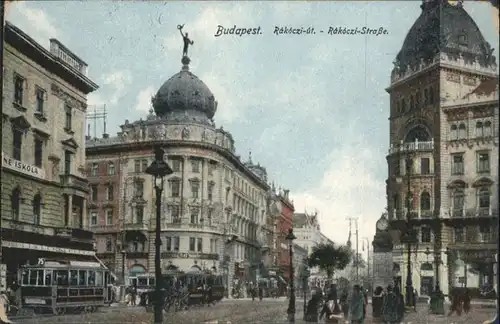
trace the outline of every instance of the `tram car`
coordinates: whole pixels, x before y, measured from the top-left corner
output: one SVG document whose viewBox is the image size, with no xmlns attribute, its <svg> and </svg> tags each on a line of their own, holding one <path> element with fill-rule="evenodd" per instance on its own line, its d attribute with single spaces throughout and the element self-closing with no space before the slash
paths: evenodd
<svg viewBox="0 0 500 324">
<path fill-rule="evenodd" d="M 190 305 L 203 304 L 207 303 L 211 303 L 222 300 L 224 292 L 224 288 L 222 278 L 222 276 L 214 274 L 208 271 L 191 271 L 184 274 L 185 281 L 188 287 L 190 295 L 189 302 Z M 211 292 L 208 296 L 204 295 L 203 291 L 203 287 L 211 287 Z"/>
<path fill-rule="evenodd" d="M 58 315 L 70 311 L 95 311 L 104 306 L 108 306 L 112 300 L 110 271 L 98 262 L 59 261 L 39 259 L 38 265 L 22 265 L 18 271 L 18 281 L 21 298 L 20 309 L 30 309 L 36 312 L 51 312 Z"/>
</svg>

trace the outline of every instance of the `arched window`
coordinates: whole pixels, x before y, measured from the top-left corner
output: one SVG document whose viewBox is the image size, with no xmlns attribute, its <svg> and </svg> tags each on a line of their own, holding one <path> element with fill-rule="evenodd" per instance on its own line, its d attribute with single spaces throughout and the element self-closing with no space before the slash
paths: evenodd
<svg viewBox="0 0 500 324">
<path fill-rule="evenodd" d="M 488 188 L 481 188 L 478 193 L 478 200 L 479 208 L 489 208 L 490 206 L 490 192 Z"/>
<path fill-rule="evenodd" d="M 33 208 L 34 224 L 38 225 L 40 224 L 41 216 L 41 207 L 42 199 L 40 193 L 38 193 L 34 196 L 33 200 L 32 205 L 33 203 Z"/>
<path fill-rule="evenodd" d="M 400 198 L 398 194 L 394 194 L 393 197 L 393 204 L 394 210 L 399 211 L 401 209 Z"/>
<path fill-rule="evenodd" d="M 19 220 L 20 214 L 20 205 L 21 195 L 21 191 L 19 187 L 17 187 L 12 191 L 11 200 L 11 209 L 13 217 L 13 219 L 18 220 Z"/>
<path fill-rule="evenodd" d="M 421 194 L 420 201 L 420 207 L 421 211 L 429 211 L 431 208 L 431 198 L 429 193 L 425 191 Z"/>
<path fill-rule="evenodd" d="M 458 139 L 458 129 L 457 125 L 453 124 L 452 126 L 451 124 L 450 131 L 450 140 L 454 140 Z"/>
<path fill-rule="evenodd" d="M 108 165 L 108 175 L 115 175 L 115 166 L 113 162 L 109 162 Z"/>
<path fill-rule="evenodd" d="M 466 131 L 466 127 L 464 123 L 462 123 L 459 125 L 458 136 L 461 139 L 466 139 L 467 137 Z"/>
<path fill-rule="evenodd" d="M 138 275 L 138 274 L 142 274 L 146 273 L 146 269 L 141 265 L 137 264 L 133 266 L 132 266 L 129 271 L 129 275 L 130 277 L 134 277 Z"/>
<path fill-rule="evenodd" d="M 491 121 L 486 121 L 483 125 L 483 133 L 485 137 L 492 136 Z"/>
<path fill-rule="evenodd" d="M 476 128 L 475 133 L 476 137 L 482 137 L 484 136 L 483 131 L 483 123 L 481 122 L 477 122 L 476 124 Z"/>
<path fill-rule="evenodd" d="M 413 193 L 411 192 L 407 192 L 406 194 L 406 198 L 405 200 L 407 209 L 409 206 L 409 210 L 413 210 L 414 209 L 413 202 L 414 204 Z"/>
<path fill-rule="evenodd" d="M 453 199 L 453 216 L 456 217 L 463 217 L 464 207 L 464 201 L 465 197 L 464 192 L 462 189 L 458 189 L 454 192 Z"/>
<path fill-rule="evenodd" d="M 426 142 L 431 141 L 431 137 L 429 133 L 425 127 L 420 125 L 418 125 L 414 127 L 406 134 L 405 141 L 407 143 L 414 142 L 417 140 L 420 142 Z"/>
</svg>

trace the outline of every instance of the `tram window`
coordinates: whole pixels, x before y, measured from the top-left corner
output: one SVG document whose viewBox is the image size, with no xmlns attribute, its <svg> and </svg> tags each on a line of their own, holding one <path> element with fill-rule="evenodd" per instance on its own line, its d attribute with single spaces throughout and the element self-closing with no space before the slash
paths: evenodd
<svg viewBox="0 0 500 324">
<path fill-rule="evenodd" d="M 29 270 L 24 270 L 22 273 L 22 284 L 24 285 L 28 285 L 29 283 Z"/>
<path fill-rule="evenodd" d="M 97 271 L 96 274 L 96 285 L 99 286 L 103 286 L 103 272 L 101 271 Z"/>
<path fill-rule="evenodd" d="M 78 271 L 76 270 L 70 270 L 70 277 L 69 282 L 71 286 L 77 286 L 78 284 Z"/>
<path fill-rule="evenodd" d="M 57 270 L 55 273 L 56 282 L 58 286 L 68 286 L 69 283 L 68 272 L 67 270 Z"/>
<path fill-rule="evenodd" d="M 51 270 L 46 270 L 45 273 L 45 285 L 47 286 L 51 286 L 52 284 L 52 279 L 53 271 Z"/>
<path fill-rule="evenodd" d="M 148 284 L 148 278 L 137 278 L 137 286 L 147 286 Z"/>
<path fill-rule="evenodd" d="M 85 270 L 79 270 L 78 285 L 82 286 L 86 286 L 87 284 L 87 271 Z"/>
<path fill-rule="evenodd" d="M 130 285 L 132 286 L 136 286 L 137 284 L 137 278 L 133 278 L 131 279 L 130 280 Z"/>
<path fill-rule="evenodd" d="M 91 270 L 89 270 L 88 273 L 88 285 L 91 286 L 95 286 L 96 284 L 96 272 Z"/>
<path fill-rule="evenodd" d="M 29 281 L 29 285 L 43 285 L 43 270 L 30 270 Z"/>
<path fill-rule="evenodd" d="M 155 278 L 150 278 L 149 281 L 149 286 L 155 286 Z"/>
</svg>

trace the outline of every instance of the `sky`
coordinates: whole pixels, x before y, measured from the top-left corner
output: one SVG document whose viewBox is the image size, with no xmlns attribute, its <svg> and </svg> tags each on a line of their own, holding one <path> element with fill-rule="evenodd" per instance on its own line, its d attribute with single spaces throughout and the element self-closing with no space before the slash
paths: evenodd
<svg viewBox="0 0 500 324">
<path fill-rule="evenodd" d="M 88 97 L 89 105 L 106 105 L 108 112 L 108 133 L 116 133 L 127 118 L 131 121 L 146 117 L 151 106 L 150 99 L 167 79 L 181 69 L 182 40 L 176 27 L 181 24 L 194 42 L 189 51 L 191 71 L 204 81 L 214 94 L 218 103 L 215 123 L 233 134 L 237 152 L 245 161 L 251 151 L 253 161 L 265 166 L 270 179 L 278 186 L 289 190 L 297 212 L 317 212 L 323 232 L 336 242 L 345 243 L 348 235 L 348 217 L 357 217 L 360 241 L 362 237 L 373 238 L 376 221 L 386 208 L 385 181 L 387 177 L 386 156 L 389 144 L 389 96 L 384 89 L 389 85 L 392 63 L 403 42 L 407 32 L 421 12 L 419 1 L 365 2 L 237 2 L 59 1 L 21 1 L 11 6 L 6 18 L 48 49 L 49 38 L 56 38 L 89 64 L 89 77 L 100 85 L 100 89 Z M 498 51 L 498 30 L 490 4 L 465 1 L 464 6 L 476 22 L 488 42 Z M 328 26 L 383 28 L 388 32 L 383 35 L 327 35 Z M 228 36 L 214 37 L 218 24 L 226 27 L 261 28 L 262 35 Z M 313 35 L 273 35 L 275 26 L 312 27 L 326 32 Z"/>
</svg>

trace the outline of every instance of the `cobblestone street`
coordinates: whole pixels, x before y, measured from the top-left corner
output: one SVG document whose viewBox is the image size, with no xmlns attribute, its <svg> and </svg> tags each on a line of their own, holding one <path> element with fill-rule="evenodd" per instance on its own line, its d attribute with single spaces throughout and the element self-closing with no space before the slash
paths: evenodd
<svg viewBox="0 0 500 324">
<path fill-rule="evenodd" d="M 282 299 L 278 300 L 265 300 L 261 302 L 248 300 L 226 300 L 212 307 L 194 308 L 183 312 L 164 314 L 164 323 L 197 324 L 216 320 L 224 324 L 229 320 L 232 324 L 239 323 L 286 323 L 286 311 L 288 301 Z M 119 323 L 150 324 L 153 320 L 153 314 L 147 312 L 141 307 L 112 307 L 99 313 L 42 317 L 36 317 L 15 321 L 15 323 L 31 324 L 40 323 L 85 323 L 89 324 L 98 323 Z M 408 313 L 405 318 L 405 324 L 479 324 L 494 317 L 495 309 L 477 308 L 467 315 L 458 316 L 454 315 L 450 317 L 430 315 L 427 309 L 427 305 L 422 305 L 417 312 Z M 303 315 L 302 304 L 297 302 L 296 323 L 305 323 L 302 319 Z M 377 323 L 371 319 L 371 306 L 365 324 Z"/>
</svg>

